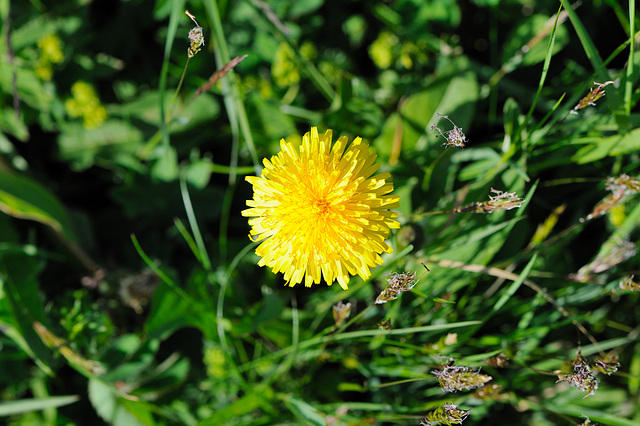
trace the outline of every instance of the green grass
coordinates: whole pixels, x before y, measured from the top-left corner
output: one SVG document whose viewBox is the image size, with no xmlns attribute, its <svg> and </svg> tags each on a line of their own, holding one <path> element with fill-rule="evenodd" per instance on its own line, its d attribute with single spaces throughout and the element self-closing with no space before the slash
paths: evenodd
<svg viewBox="0 0 640 426">
<path fill-rule="evenodd" d="M 437 419 L 447 402 L 471 412 L 463 424 L 575 425 L 579 424 L 640 425 L 640 321 L 638 277 L 640 137 L 637 11 L 633 2 L 503 1 L 396 1 L 346 2 L 277 0 L 269 2 L 185 1 L 58 2 L 54 4 L 0 0 L 0 416 L 6 424 L 228 425 L 418 425 L 428 414 Z M 262 160 L 279 152 L 279 139 L 299 137 L 313 127 L 369 141 L 383 171 L 392 173 L 401 227 L 388 238 L 394 250 L 366 281 L 354 276 L 347 291 L 338 285 L 287 288 L 281 276 L 258 266 L 246 219 L 240 214 L 253 194 L 244 177 L 261 172 Z M 416 272 L 417 285 L 384 304 L 374 303 L 395 273 Z M 189 60 L 187 34 L 193 25 L 186 8 L 204 29 L 205 46 Z M 449 147 L 431 126 L 464 132 L 465 148 Z M 463 372 L 450 378 L 463 390 L 443 392 L 434 370 Z M 584 109 L 573 109 L 603 82 L 605 95 Z M 604 360 L 620 366 L 613 374 L 585 374 Z M 335 322 L 332 308 L 340 302 L 351 304 L 350 317 Z M 504 210 L 492 188 L 517 198 Z M 558 382 L 559 375 L 585 389 Z M 475 385 L 491 377 L 481 392 Z"/>
</svg>

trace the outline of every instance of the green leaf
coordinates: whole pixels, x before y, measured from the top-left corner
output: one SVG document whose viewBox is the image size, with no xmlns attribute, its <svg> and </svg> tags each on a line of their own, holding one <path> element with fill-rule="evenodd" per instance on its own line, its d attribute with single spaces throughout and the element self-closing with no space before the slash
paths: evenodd
<svg viewBox="0 0 640 426">
<path fill-rule="evenodd" d="M 172 119 L 169 127 L 170 133 L 178 133 L 195 127 L 202 123 L 207 122 L 219 116 L 220 108 L 218 101 L 211 94 L 203 93 L 194 100 L 185 105 L 178 97 L 174 105 L 170 105 L 171 99 L 165 99 L 165 107 L 170 114 Z M 159 108 L 160 94 L 155 91 L 151 91 L 143 94 L 133 101 L 121 107 L 121 113 L 143 121 L 154 126 L 160 126 L 161 117 Z"/>
<path fill-rule="evenodd" d="M 26 124 L 20 118 L 16 118 L 14 111 L 12 108 L 5 107 L 0 114 L 0 131 L 7 133 L 13 136 L 23 142 L 29 139 L 29 133 Z"/>
<path fill-rule="evenodd" d="M 74 170 L 79 171 L 89 168 L 101 157 L 111 161 L 119 155 L 126 154 L 135 159 L 137 150 L 142 146 L 142 132 L 128 124 L 119 120 L 107 120 L 101 127 L 88 129 L 79 124 L 74 124 L 65 128 L 58 140 L 60 155 L 62 159 L 71 162 Z"/>
<path fill-rule="evenodd" d="M 288 409 L 302 422 L 307 425 L 321 426 L 325 426 L 327 423 L 324 417 L 320 415 L 314 407 L 302 400 L 292 397 L 284 397 L 283 400 Z"/>
<path fill-rule="evenodd" d="M 596 143 L 590 144 L 579 149 L 572 159 L 579 164 L 584 164 L 596 161 L 606 157 L 614 157 L 637 152 L 640 148 L 640 128 L 637 128 L 623 135 L 619 135 L 611 136 L 606 138 L 598 139 Z"/>
<path fill-rule="evenodd" d="M 117 396 L 115 392 L 111 387 L 100 381 L 95 379 L 90 379 L 88 387 L 89 400 L 100 417 L 106 422 L 111 425 L 118 426 L 134 426 L 155 424 L 145 421 L 141 421 L 141 417 L 153 420 L 148 413 L 139 412 L 143 409 L 137 406 L 133 407 L 136 414 L 135 416 L 130 410 L 134 401 L 129 401 Z"/>
<path fill-rule="evenodd" d="M 54 92 L 45 86 L 40 78 L 37 77 L 32 67 L 23 68 L 16 66 L 12 68 L 3 64 L 0 68 L 0 92 L 9 93 L 13 93 L 14 78 L 14 72 L 16 78 L 15 82 L 20 98 L 21 103 L 28 105 L 39 111 L 49 111 L 51 104 L 54 99 Z M 11 110 L 10 115 L 15 113 Z"/>
<path fill-rule="evenodd" d="M 61 396 L 42 398 L 34 398 L 0 403 L 0 416 L 7 416 L 36 411 L 59 407 L 71 404 L 79 400 L 81 398 L 77 395 L 68 395 L 66 396 Z"/>
<path fill-rule="evenodd" d="M 54 18 L 50 15 L 45 14 L 41 14 L 33 19 L 28 20 L 24 25 L 12 31 L 11 38 L 12 47 L 17 51 L 29 46 L 34 45 L 43 37 L 50 34 L 54 34 L 59 30 L 65 33 L 74 33 L 82 24 L 82 19 L 78 16 L 72 15 L 62 18 Z"/>
<path fill-rule="evenodd" d="M 187 326 L 193 326 L 201 329 L 204 334 L 213 338 L 215 331 L 211 324 L 216 324 L 215 311 L 209 307 L 215 304 L 206 291 L 207 287 L 203 273 L 196 273 L 190 280 L 184 292 L 196 296 L 192 299 L 186 299 L 164 284 L 160 284 L 153 296 L 152 307 L 146 326 L 146 331 L 149 336 L 164 338 L 177 329 Z M 197 301 L 198 305 L 194 310 L 193 300 Z"/>
<path fill-rule="evenodd" d="M 236 423 L 238 418 L 255 410 L 261 408 L 266 411 L 271 411 L 272 400 L 274 396 L 270 387 L 258 386 L 251 391 L 225 407 L 216 411 L 215 413 L 198 424 L 198 426 L 204 426 L 208 425 L 215 426 L 224 424 L 235 419 Z"/>
<path fill-rule="evenodd" d="M 75 238 L 67 211 L 57 198 L 42 186 L 28 177 L 15 174 L 0 173 L 0 210 L 11 216 L 22 219 L 33 220 L 49 226 L 70 240 L 75 242 Z"/>
<path fill-rule="evenodd" d="M 503 64 L 512 61 L 524 51 L 523 46 L 531 46 L 521 58 L 521 64 L 527 66 L 534 65 L 543 61 L 546 55 L 548 46 L 546 42 L 548 37 L 546 34 L 538 40 L 537 38 L 546 31 L 550 31 L 550 23 L 553 24 L 553 18 L 550 20 L 548 16 L 537 14 L 526 18 L 526 20 L 516 27 L 508 38 L 503 53 Z M 562 26 L 558 26 L 552 54 L 558 53 L 562 48 L 568 44 L 569 40 L 568 32 L 566 28 Z M 536 43 L 531 43 L 532 39 L 536 40 Z M 545 30 L 545 26 L 548 26 L 549 30 Z"/>
<path fill-rule="evenodd" d="M 162 181 L 168 182 L 176 179 L 179 175 L 178 156 L 176 150 L 172 146 L 168 146 L 167 149 L 160 148 L 161 152 L 160 156 L 151 168 L 151 176 Z"/>
<path fill-rule="evenodd" d="M 30 356 L 43 371 L 49 375 L 53 374 L 51 367 L 55 362 L 50 349 L 46 346 L 34 330 L 33 321 L 45 322 L 45 314 L 39 291 L 37 277 L 45 264 L 40 259 L 25 252 L 1 252 L 0 257 L 0 317 L 6 328 L 5 333 L 10 338 L 25 352 Z"/>
<path fill-rule="evenodd" d="M 210 158 L 205 157 L 192 162 L 185 168 L 185 175 L 186 181 L 198 189 L 204 189 L 210 181 L 212 171 L 214 166 Z"/>
<path fill-rule="evenodd" d="M 399 112 L 403 119 L 402 126 L 402 150 L 406 156 L 410 156 L 416 149 L 423 150 L 428 146 L 438 145 L 439 141 L 430 131 L 429 127 L 433 124 L 439 124 L 440 119 L 435 113 L 447 114 L 455 122 L 457 126 L 464 129 L 471 122 L 474 111 L 474 106 L 478 99 L 479 93 L 479 87 L 474 72 L 464 71 L 467 66 L 465 60 L 455 65 L 461 70 L 447 80 L 432 85 L 426 90 L 411 96 L 402 105 Z M 386 158 L 391 155 L 397 123 L 397 116 L 393 113 L 385 123 L 383 132 L 373 143 L 377 153 Z M 434 150 L 426 155 L 434 158 L 441 152 Z"/>
<path fill-rule="evenodd" d="M 103 359 L 105 364 L 110 364 L 111 369 L 101 378 L 113 382 L 120 381 L 133 382 L 141 377 L 145 371 L 153 365 L 160 343 L 157 339 L 153 339 L 146 341 L 133 352 L 129 352 L 126 359 L 118 365 L 114 364 L 112 359 L 106 356 Z"/>
<path fill-rule="evenodd" d="M 259 124 L 262 128 L 266 139 L 273 141 L 279 141 L 280 139 L 297 133 L 294 121 L 290 114 L 284 114 L 280 105 L 268 101 L 257 95 L 250 97 L 250 106 L 254 109 L 255 115 L 252 119 L 259 119 Z"/>
<path fill-rule="evenodd" d="M 310 14 L 314 12 L 322 6 L 324 2 L 323 0 L 298 0 L 293 2 L 288 15 L 289 19 L 294 20 L 303 16 Z"/>
</svg>

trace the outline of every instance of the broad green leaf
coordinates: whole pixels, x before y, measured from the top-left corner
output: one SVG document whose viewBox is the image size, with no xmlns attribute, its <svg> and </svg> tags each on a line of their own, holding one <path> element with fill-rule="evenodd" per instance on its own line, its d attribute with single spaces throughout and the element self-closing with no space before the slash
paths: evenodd
<svg viewBox="0 0 640 426">
<path fill-rule="evenodd" d="M 213 164 L 210 158 L 204 157 L 191 162 L 185 169 L 185 177 L 188 183 L 199 189 L 203 189 L 206 187 L 210 180 L 213 168 Z"/>
<path fill-rule="evenodd" d="M 474 109 L 474 105 L 478 98 L 479 92 L 478 84 L 474 72 L 462 72 L 451 78 L 434 84 L 426 90 L 411 96 L 403 103 L 400 109 L 400 114 L 402 118 L 401 130 L 402 142 L 401 149 L 405 156 L 410 155 L 417 149 L 422 150 L 428 146 L 437 145 L 439 140 L 430 132 L 430 125 L 436 124 L 445 131 L 452 129 L 448 122 L 444 124 L 446 120 L 441 122 L 436 113 L 448 115 L 455 122 L 457 126 L 464 129 L 471 121 Z M 382 134 L 373 143 L 378 154 L 384 157 L 391 156 L 395 141 L 394 137 L 397 130 L 397 117 L 394 113 L 384 125 Z M 434 151 L 429 157 L 435 157 L 439 151 Z M 465 67 L 464 62 L 461 61 L 460 67 Z"/>
<path fill-rule="evenodd" d="M 185 105 L 179 97 L 174 105 L 170 105 L 171 97 L 165 98 L 165 107 L 171 118 L 170 133 L 176 133 L 181 132 L 213 119 L 219 115 L 220 107 L 216 99 L 211 95 L 207 93 L 203 93 L 194 100 L 189 102 Z M 159 106 L 160 96 L 158 92 L 146 92 L 135 100 L 121 107 L 121 112 L 143 121 L 154 126 L 159 126 L 161 118 Z"/>
<path fill-rule="evenodd" d="M 488 148 L 478 148 L 459 151 L 454 153 L 451 158 L 451 163 L 459 163 L 471 161 L 471 164 L 463 168 L 457 178 L 461 181 L 466 181 L 473 180 L 482 176 L 485 172 L 498 165 L 502 157 L 492 149 Z"/>
<path fill-rule="evenodd" d="M 17 218 L 37 221 L 51 227 L 71 241 L 75 241 L 75 238 L 67 211 L 57 198 L 42 186 L 28 177 L 15 174 L 0 173 L 0 210 L 9 215 Z"/>
<path fill-rule="evenodd" d="M 168 182 L 176 179 L 179 173 L 178 158 L 176 150 L 172 147 L 168 145 L 167 149 L 159 148 L 160 151 L 160 155 L 151 168 L 151 176 L 162 181 Z"/>
<path fill-rule="evenodd" d="M 305 401 L 292 397 L 284 397 L 283 400 L 288 409 L 302 422 L 307 425 L 322 426 L 326 426 L 326 421 L 324 417 L 318 413 L 316 409 Z"/>
<path fill-rule="evenodd" d="M 260 120 L 255 126 L 261 126 L 265 136 L 269 141 L 279 141 L 280 139 L 298 133 L 291 115 L 283 113 L 279 105 L 264 99 L 260 95 L 255 95 L 250 98 L 250 105 L 255 111 L 255 116 L 252 117 L 253 120 Z"/>
<path fill-rule="evenodd" d="M 640 128 L 637 128 L 624 135 L 616 135 L 600 139 L 595 143 L 582 147 L 571 159 L 580 164 L 584 164 L 596 161 L 606 157 L 614 157 L 631 153 L 636 153 L 640 148 Z"/>
<path fill-rule="evenodd" d="M 126 153 L 130 156 L 135 157 L 137 150 L 142 147 L 142 135 L 141 131 L 120 120 L 111 119 L 106 121 L 101 127 L 87 129 L 79 124 L 74 124 L 65 128 L 58 140 L 59 149 L 61 158 L 72 163 L 72 168 L 79 171 L 89 168 L 97 161 L 98 157 L 109 159 Z"/>
<path fill-rule="evenodd" d="M 62 18 L 55 18 L 50 15 L 42 14 L 32 19 L 28 20 L 24 25 L 12 31 L 11 38 L 12 47 L 17 51 L 31 45 L 34 45 L 43 37 L 50 34 L 55 34 L 59 31 L 66 33 L 74 33 L 82 24 L 82 19 L 78 16 L 72 15 Z"/>
<path fill-rule="evenodd" d="M 66 396 L 59 396 L 43 398 L 36 398 L 5 402 L 0 402 L 0 416 L 7 416 L 53 408 L 59 407 L 71 404 L 79 400 L 81 398 L 77 395 L 70 395 Z"/>
<path fill-rule="evenodd" d="M 158 412 L 158 407 L 145 401 L 141 401 L 124 398 L 120 398 L 116 401 L 125 409 L 115 418 L 114 425 L 122 420 L 122 424 L 128 426 L 130 423 L 129 416 L 133 416 L 141 424 L 148 426 L 152 426 L 157 424 L 153 416 L 153 412 Z"/>
<path fill-rule="evenodd" d="M 133 401 L 127 401 L 123 398 L 117 395 L 115 391 L 111 387 L 100 381 L 95 379 L 90 379 L 88 386 L 88 393 L 90 402 L 100 417 L 108 424 L 116 426 L 127 426 L 150 425 L 154 424 L 152 418 L 149 413 L 145 413 L 138 412 L 139 406 L 132 407 Z M 145 421 L 145 419 L 151 419 L 151 422 Z M 130 411 L 131 407 L 135 409 Z"/>
<path fill-rule="evenodd" d="M 292 3 L 292 6 L 289 11 L 289 19 L 294 21 L 303 16 L 310 14 L 314 12 L 318 9 L 324 4 L 324 0 L 299 0 Z"/>
</svg>

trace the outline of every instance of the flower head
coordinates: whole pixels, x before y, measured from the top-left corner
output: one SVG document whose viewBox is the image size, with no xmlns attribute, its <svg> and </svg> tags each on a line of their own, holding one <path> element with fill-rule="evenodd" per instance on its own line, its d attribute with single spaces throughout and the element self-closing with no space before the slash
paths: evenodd
<svg viewBox="0 0 640 426">
<path fill-rule="evenodd" d="M 340 326 L 350 315 L 351 311 L 351 302 L 344 303 L 340 301 L 335 305 L 333 307 L 333 316 L 336 327 Z"/>
<path fill-rule="evenodd" d="M 581 99 L 577 105 L 569 112 L 572 114 L 578 114 L 578 110 L 585 108 L 588 106 L 596 106 L 595 102 L 599 99 L 605 95 L 604 87 L 615 82 L 612 81 L 608 81 L 604 83 L 593 82 L 596 87 L 591 89 L 588 95 Z"/>
<path fill-rule="evenodd" d="M 456 424 L 462 424 L 465 419 L 469 416 L 471 410 L 463 410 L 454 404 L 452 403 L 445 403 L 444 405 L 431 412 L 421 421 L 420 426 L 430 426 L 434 424 L 446 425 L 450 426 Z"/>
<path fill-rule="evenodd" d="M 320 283 L 322 276 L 329 286 L 336 280 L 346 290 L 351 275 L 358 275 L 364 279 L 370 278 L 370 269 L 382 263 L 381 252 L 391 253 L 392 248 L 384 242 L 391 230 L 400 226 L 394 219 L 398 215 L 388 210 L 398 206 L 399 196 L 389 195 L 393 189 L 389 173 L 373 175 L 379 167 L 375 162 L 376 156 L 369 152 L 368 146 L 359 136 L 347 147 L 347 138 L 342 136 L 331 146 L 332 130 L 320 135 L 314 126 L 297 144 L 281 140 L 281 152 L 264 162 L 262 177 L 251 176 L 246 178 L 254 187 L 253 199 L 247 201 L 248 209 L 242 212 L 243 216 L 253 217 L 249 221 L 252 240 L 264 240 L 255 251 L 261 258 L 258 265 L 271 267 L 274 273 L 282 272 L 289 287 L 304 281 L 306 287 Z"/>
<path fill-rule="evenodd" d="M 634 276 L 630 275 L 621 280 L 619 284 L 619 288 L 623 290 L 636 292 L 640 292 L 640 282 L 636 282 L 633 280 Z"/>
<path fill-rule="evenodd" d="M 396 272 L 385 274 L 391 278 L 386 278 L 389 284 L 379 295 L 376 300 L 375 304 L 382 304 L 388 302 L 388 301 L 397 299 L 399 293 L 409 291 L 413 289 L 417 282 L 415 279 L 416 273 L 406 273 L 399 274 Z"/>
<path fill-rule="evenodd" d="M 474 370 L 469 367 L 458 365 L 454 365 L 454 361 L 452 359 L 442 366 L 440 370 L 435 370 L 431 371 L 438 379 L 443 392 L 453 392 L 481 387 L 494 378 L 488 375 L 480 374 L 480 370 Z"/>
<path fill-rule="evenodd" d="M 593 219 L 602 215 L 608 211 L 612 210 L 623 204 L 629 196 L 640 193 L 640 179 L 624 174 L 623 174 L 618 177 L 609 177 L 606 182 L 606 189 L 612 193 L 602 200 L 586 218 L 581 218 L 580 221 L 583 222 Z"/>
<path fill-rule="evenodd" d="M 192 15 L 189 11 L 185 11 L 185 14 L 195 23 L 196 27 L 192 28 L 188 33 L 188 37 L 190 41 L 190 46 L 188 49 L 188 57 L 190 58 L 196 55 L 201 49 L 205 42 L 204 41 L 203 29 L 197 22 L 194 15 Z"/>
<path fill-rule="evenodd" d="M 439 135 L 445 138 L 445 143 L 441 144 L 443 145 L 463 148 L 467 140 L 466 135 L 462 132 L 462 128 L 458 127 L 448 116 L 436 113 L 438 117 L 443 118 L 449 121 L 454 127 L 452 130 L 447 131 L 443 131 L 435 125 L 431 125 L 431 130 L 435 133 L 436 139 Z"/>
<path fill-rule="evenodd" d="M 490 201 L 486 202 L 477 202 L 455 209 L 454 212 L 492 213 L 494 211 L 502 211 L 520 207 L 524 201 L 523 199 L 517 197 L 516 193 L 510 193 L 497 190 L 491 188 L 491 192 L 497 195 L 489 195 Z"/>
<path fill-rule="evenodd" d="M 65 108 L 71 117 L 78 117 L 82 116 L 84 120 L 84 126 L 86 129 L 100 127 L 104 122 L 107 117 L 107 110 L 102 104 L 93 86 L 85 81 L 78 81 L 71 86 L 72 98 L 65 100 Z"/>
<path fill-rule="evenodd" d="M 573 363 L 573 374 L 558 374 L 558 379 L 555 383 L 564 382 L 571 386 L 575 387 L 579 390 L 588 392 L 588 394 L 583 397 L 583 399 L 591 395 L 595 395 L 598 386 L 598 382 L 593 371 L 591 369 L 585 358 L 581 356 L 579 351 Z"/>
</svg>

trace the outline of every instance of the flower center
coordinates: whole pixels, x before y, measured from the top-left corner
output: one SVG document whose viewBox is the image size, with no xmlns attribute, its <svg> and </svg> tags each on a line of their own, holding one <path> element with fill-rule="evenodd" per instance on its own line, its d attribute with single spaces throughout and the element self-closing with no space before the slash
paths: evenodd
<svg viewBox="0 0 640 426">
<path fill-rule="evenodd" d="M 312 207 L 314 215 L 321 217 L 324 217 L 329 213 L 330 209 L 330 203 L 324 198 L 318 198 L 312 201 Z"/>
</svg>

